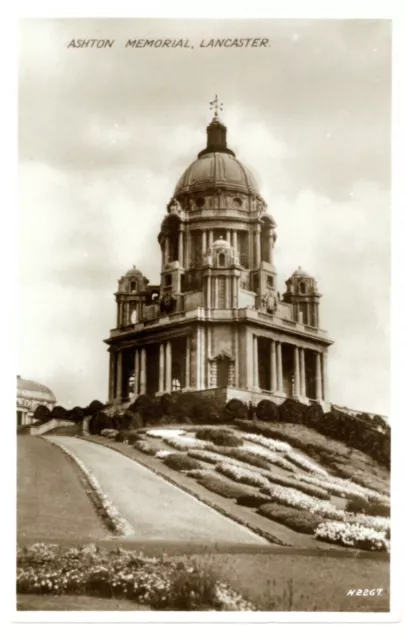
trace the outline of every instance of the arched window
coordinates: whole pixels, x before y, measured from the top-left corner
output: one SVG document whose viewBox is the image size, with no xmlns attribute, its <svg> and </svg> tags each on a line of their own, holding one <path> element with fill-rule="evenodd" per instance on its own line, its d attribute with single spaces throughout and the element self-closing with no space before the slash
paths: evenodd
<svg viewBox="0 0 405 640">
<path fill-rule="evenodd" d="M 224 267 L 225 265 L 225 255 L 224 253 L 220 253 L 218 256 L 218 263 L 219 267 Z"/>
<path fill-rule="evenodd" d="M 131 314 L 130 323 L 132 324 L 136 324 L 137 322 L 137 310 L 135 309 L 133 309 Z"/>
<path fill-rule="evenodd" d="M 136 293 L 137 291 L 137 285 L 136 281 L 131 281 L 130 286 L 130 292 L 132 293 Z"/>
<path fill-rule="evenodd" d="M 305 294 L 306 292 L 306 284 L 303 282 L 301 282 L 299 286 L 299 290 L 301 294 Z"/>
</svg>

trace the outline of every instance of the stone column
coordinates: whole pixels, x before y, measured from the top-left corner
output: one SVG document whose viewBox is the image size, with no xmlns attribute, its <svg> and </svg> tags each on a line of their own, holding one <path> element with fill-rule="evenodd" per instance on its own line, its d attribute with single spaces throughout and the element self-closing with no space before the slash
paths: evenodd
<svg viewBox="0 0 405 640">
<path fill-rule="evenodd" d="M 329 398 L 328 377 L 328 355 L 326 351 L 322 353 L 322 367 L 323 389 L 323 399 L 325 402 L 329 402 Z"/>
<path fill-rule="evenodd" d="M 164 267 L 169 261 L 169 238 L 165 236 L 164 241 Z"/>
<path fill-rule="evenodd" d="M 225 278 L 225 309 L 231 308 L 230 307 L 230 299 L 229 301 L 230 295 L 230 289 L 231 281 L 229 277 L 227 275 Z"/>
<path fill-rule="evenodd" d="M 211 247 L 213 243 L 213 230 L 209 230 L 208 235 L 208 247 Z"/>
<path fill-rule="evenodd" d="M 165 369 L 165 344 L 162 342 L 159 347 L 159 383 L 158 387 L 159 393 L 163 393 L 165 386 L 165 379 L 164 375 Z"/>
<path fill-rule="evenodd" d="M 322 400 L 322 383 L 321 362 L 321 354 L 317 351 L 315 355 L 316 357 L 316 399 L 318 400 Z"/>
<path fill-rule="evenodd" d="M 211 277 L 209 274 L 206 279 L 206 306 L 209 310 L 210 309 L 212 305 L 211 296 Z"/>
<path fill-rule="evenodd" d="M 300 351 L 300 369 L 301 395 L 302 397 L 306 397 L 306 381 L 305 360 L 305 349 L 301 348 Z"/>
<path fill-rule="evenodd" d="M 190 361 L 191 353 L 190 344 L 191 340 L 190 335 L 186 335 L 186 351 L 185 372 L 185 386 L 187 389 L 190 388 L 191 384 L 190 377 Z"/>
<path fill-rule="evenodd" d="M 189 231 L 187 229 L 185 236 L 186 241 L 185 252 L 185 268 L 189 268 L 190 264 L 190 253 L 191 235 Z"/>
<path fill-rule="evenodd" d="M 281 342 L 277 342 L 277 373 L 278 387 L 278 391 L 283 393 L 284 391 L 283 372 L 282 351 L 282 344 Z"/>
<path fill-rule="evenodd" d="M 184 234 L 182 228 L 179 232 L 178 241 L 178 258 L 180 266 L 183 267 L 183 240 Z"/>
<path fill-rule="evenodd" d="M 117 351 L 117 357 L 116 368 L 117 366 L 116 375 L 116 382 L 115 397 L 119 399 L 121 399 L 122 395 L 122 350 Z"/>
<path fill-rule="evenodd" d="M 140 360 L 140 394 L 146 394 L 147 385 L 146 368 L 147 366 L 146 349 L 144 348 L 141 349 Z"/>
<path fill-rule="evenodd" d="M 231 232 L 230 230 L 226 230 L 226 241 L 230 243 L 231 243 Z"/>
<path fill-rule="evenodd" d="M 277 364 L 276 347 L 276 343 L 273 339 L 270 342 L 270 390 L 273 392 L 278 389 L 277 372 Z"/>
<path fill-rule="evenodd" d="M 217 309 L 218 307 L 218 278 L 214 278 L 214 283 L 213 281 L 214 287 L 214 308 Z"/>
<path fill-rule="evenodd" d="M 293 396 L 299 397 L 301 393 L 301 389 L 300 366 L 300 350 L 298 346 L 294 346 L 294 391 Z"/>
<path fill-rule="evenodd" d="M 110 351 L 109 358 L 109 401 L 111 402 L 114 398 L 115 385 L 116 369 L 116 351 Z"/>
<path fill-rule="evenodd" d="M 165 391 L 170 394 L 172 390 L 172 353 L 171 342 L 169 339 L 166 343 L 165 372 Z"/>
<path fill-rule="evenodd" d="M 271 228 L 269 228 L 268 231 L 267 239 L 268 245 L 268 262 L 273 265 L 273 233 Z"/>
<path fill-rule="evenodd" d="M 204 258 L 207 252 L 207 231 L 203 230 L 202 233 L 202 258 Z"/>
<path fill-rule="evenodd" d="M 134 392 L 137 396 L 139 394 L 140 378 L 140 373 L 139 350 L 137 349 L 135 350 L 134 375 Z"/>
<path fill-rule="evenodd" d="M 257 227 L 255 231 L 255 247 L 256 263 L 256 267 L 259 268 L 261 260 L 261 243 L 260 230 L 260 226 L 257 226 Z"/>
<path fill-rule="evenodd" d="M 258 390 L 259 386 L 259 382 L 258 359 L 258 340 L 256 335 L 252 335 L 253 345 L 253 388 Z"/>
<path fill-rule="evenodd" d="M 238 231 L 234 230 L 232 232 L 232 245 L 235 250 L 239 249 L 238 248 L 237 243 L 237 232 Z"/>
<path fill-rule="evenodd" d="M 200 359 L 199 361 L 200 365 L 200 388 L 204 390 L 205 386 L 205 328 L 203 325 L 200 329 L 200 339 L 199 343 L 200 351 Z"/>
</svg>

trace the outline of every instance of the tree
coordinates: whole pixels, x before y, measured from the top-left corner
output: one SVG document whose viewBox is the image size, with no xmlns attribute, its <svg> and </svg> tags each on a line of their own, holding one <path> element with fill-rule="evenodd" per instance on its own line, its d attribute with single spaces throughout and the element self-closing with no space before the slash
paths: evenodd
<svg viewBox="0 0 405 640">
<path fill-rule="evenodd" d="M 68 412 L 67 411 L 63 406 L 56 405 L 53 409 L 51 413 L 51 418 L 56 419 L 63 419 L 61 420 L 67 419 Z"/>
<path fill-rule="evenodd" d="M 42 422 L 46 422 L 50 420 L 51 418 L 51 412 L 49 408 L 45 405 L 38 405 L 35 410 L 33 415 L 34 419 L 39 421 Z"/>
</svg>

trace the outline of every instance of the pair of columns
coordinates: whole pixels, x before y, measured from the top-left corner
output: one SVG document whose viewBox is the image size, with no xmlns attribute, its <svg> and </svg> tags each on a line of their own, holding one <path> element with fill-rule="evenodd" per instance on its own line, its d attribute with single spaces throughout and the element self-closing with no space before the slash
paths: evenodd
<svg viewBox="0 0 405 640">
<path fill-rule="evenodd" d="M 270 383 L 271 391 L 282 393 L 284 392 L 283 378 L 282 343 L 280 341 L 270 340 L 270 376 L 271 378 Z M 256 389 L 260 389 L 259 380 L 259 368 L 258 345 L 258 336 L 253 335 L 253 387 Z"/>
<path fill-rule="evenodd" d="M 171 393 L 172 389 L 172 345 L 170 340 L 161 343 L 159 349 L 159 382 L 158 387 L 159 393 Z"/>
<path fill-rule="evenodd" d="M 162 258 L 162 272 L 166 264 L 173 261 L 173 256 L 169 255 L 170 250 L 170 246 L 169 237 L 165 235 L 164 240 Z M 180 229 L 178 235 L 178 260 L 181 266 L 183 266 L 184 256 L 184 233 L 183 229 Z"/>
</svg>

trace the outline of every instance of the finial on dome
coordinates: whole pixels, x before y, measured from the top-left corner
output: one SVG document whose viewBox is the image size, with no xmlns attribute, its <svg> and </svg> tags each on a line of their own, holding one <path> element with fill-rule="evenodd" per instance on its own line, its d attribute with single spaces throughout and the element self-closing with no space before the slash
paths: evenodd
<svg viewBox="0 0 405 640">
<path fill-rule="evenodd" d="M 214 100 L 210 102 L 210 110 L 214 110 L 214 119 L 218 119 L 218 112 L 223 110 L 223 103 L 220 103 L 217 95 L 216 93 Z"/>
</svg>

